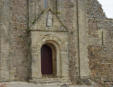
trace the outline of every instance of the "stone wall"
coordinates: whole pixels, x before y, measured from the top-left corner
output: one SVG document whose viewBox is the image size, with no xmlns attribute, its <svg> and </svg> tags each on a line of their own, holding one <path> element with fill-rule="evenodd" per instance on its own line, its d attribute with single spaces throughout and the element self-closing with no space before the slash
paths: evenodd
<svg viewBox="0 0 113 87">
<path fill-rule="evenodd" d="M 10 2 L 11 4 L 10 3 L 11 8 L 10 6 L 11 10 L 11 22 L 10 37 L 10 47 L 11 51 L 10 49 L 11 53 L 10 51 L 11 56 L 10 54 L 11 59 L 10 62 L 11 60 L 10 67 L 11 65 L 10 72 L 10 73 L 14 73 L 11 75 L 14 75 L 14 80 L 28 80 L 28 79 L 30 76 L 30 65 L 29 61 L 30 63 L 29 59 L 30 61 L 29 57 L 30 59 L 29 55 L 29 51 L 28 46 L 29 46 L 28 39 L 28 37 L 29 39 L 27 30 L 28 28 L 28 4 L 27 0 L 11 0 Z M 11 79 L 13 79 L 12 77 Z"/>
<path fill-rule="evenodd" d="M 8 60 L 9 62 L 8 56 L 9 58 L 9 36 L 8 38 L 9 32 L 9 24 L 10 26 L 9 22 L 10 18 L 9 12 L 10 14 L 9 7 L 9 1 L 5 1 L 3 0 L 1 1 L 1 5 L 0 12 L 1 12 L 0 17 L 0 49 L 1 47 L 0 51 L 1 55 L 0 56 L 0 75 L 1 73 L 0 78 L 4 81 L 8 81 L 9 79 L 9 63 Z"/>
<path fill-rule="evenodd" d="M 87 6 L 86 10 L 87 8 L 87 13 L 89 18 L 92 17 L 90 18 L 95 17 L 96 17 L 100 19 L 101 18 L 105 18 L 105 12 L 104 14 L 101 4 L 97 1 L 99 0 L 87 0 Z"/>
<path fill-rule="evenodd" d="M 99 86 L 103 87 L 105 87 L 103 86 L 108 87 L 112 86 L 113 82 L 113 77 L 112 79 L 113 75 L 112 76 L 113 71 L 112 69 L 113 63 L 113 58 L 112 60 L 113 54 L 112 55 L 113 47 L 113 20 L 111 19 L 110 19 L 103 17 L 103 19 L 101 14 L 101 17 L 100 16 L 99 18 L 97 14 L 96 16 L 91 18 L 91 15 L 87 14 L 90 16 L 89 22 L 88 20 L 89 26 L 89 32 L 88 30 L 89 38 L 89 47 L 88 45 L 89 61 L 91 62 L 89 62 L 91 73 L 91 79 L 99 84 Z M 102 14 L 104 13 L 100 13 Z"/>
<path fill-rule="evenodd" d="M 112 67 L 113 67 L 113 36 L 113 20 L 111 19 L 106 19 L 105 14 L 102 9 L 100 4 L 95 0 L 79 0 L 78 2 L 75 0 L 58 0 L 57 5 L 53 2 L 56 0 L 48 0 L 49 6 L 58 17 L 68 30 L 69 32 L 69 54 L 70 64 L 69 62 L 70 70 L 70 78 L 73 83 L 76 83 L 76 80 L 81 77 L 79 76 L 87 77 L 88 75 L 86 72 L 84 75 L 84 72 L 88 71 L 87 66 L 87 61 L 88 63 L 87 57 L 89 58 L 89 62 L 91 73 L 91 80 L 103 85 L 107 84 L 111 84 L 113 80 L 113 74 L 112 76 L 113 71 Z M 0 3 L 0 27 L 2 34 L 0 34 L 1 39 L 0 37 L 1 44 L 0 49 L 1 49 L 0 54 L 0 77 L 2 81 L 27 81 L 31 76 L 31 65 L 30 44 L 30 35 L 28 31 L 28 30 L 42 13 L 45 10 L 43 4 L 43 0 L 29 0 L 29 2 L 26 0 L 1 0 Z M 52 4 L 51 5 L 49 1 L 53 1 L 51 3 L 54 3 Z"/>
<path fill-rule="evenodd" d="M 97 0 L 88 0 L 87 7 L 88 5 L 87 12 L 88 16 L 89 29 L 88 33 L 89 35 L 89 47 L 88 45 L 89 61 L 91 62 L 89 62 L 91 73 L 91 78 L 101 86 L 104 87 L 104 86 L 109 87 L 110 87 L 111 84 L 112 86 L 113 80 L 112 76 L 113 70 L 112 71 L 113 62 L 113 58 L 112 60 L 113 55 L 112 54 L 113 48 L 112 44 L 113 46 L 113 39 L 112 41 L 113 33 L 113 20 L 111 19 L 106 18 L 101 6 Z"/>
<path fill-rule="evenodd" d="M 30 72 L 28 67 L 30 67 L 28 54 L 28 44 L 29 46 L 28 39 L 27 29 L 28 27 L 28 15 L 27 10 L 28 12 L 27 5 L 27 0 L 14 0 L 6 1 L 8 0 L 3 0 L 3 5 L 2 9 L 0 9 L 2 11 L 1 18 L 1 25 L 2 23 L 1 30 L 2 31 L 1 38 L 1 58 L 0 62 L 1 68 L 0 66 L 1 74 L 1 79 L 2 81 L 17 80 L 27 80 Z"/>
<path fill-rule="evenodd" d="M 113 78 L 112 74 L 113 72 L 112 68 L 113 64 L 113 58 L 112 60 L 113 54 L 112 55 L 113 47 L 113 43 L 112 39 L 113 35 L 112 32 L 113 34 L 113 25 L 112 27 L 113 20 L 109 19 L 111 20 L 107 19 L 103 20 L 96 19 L 95 18 L 97 27 L 93 26 L 95 27 L 90 28 L 90 33 L 89 35 L 90 39 L 89 37 L 90 44 L 88 48 L 89 50 L 89 57 L 90 61 L 89 63 L 93 80 L 94 80 L 105 85 L 105 84 L 112 83 L 113 80 L 112 76 Z"/>
</svg>

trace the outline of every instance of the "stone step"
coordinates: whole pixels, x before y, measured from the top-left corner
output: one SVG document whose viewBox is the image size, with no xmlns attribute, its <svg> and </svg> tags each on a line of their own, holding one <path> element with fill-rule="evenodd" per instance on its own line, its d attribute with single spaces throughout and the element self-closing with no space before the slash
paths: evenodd
<svg viewBox="0 0 113 87">
<path fill-rule="evenodd" d="M 56 83 L 52 83 L 46 84 L 48 83 L 44 84 L 40 84 L 32 83 L 18 82 L 8 82 L 10 83 L 6 82 L 8 83 L 2 83 L 1 82 L 0 87 L 94 87 L 94 86 L 80 85 L 67 85 L 59 83 L 60 84 Z"/>
</svg>

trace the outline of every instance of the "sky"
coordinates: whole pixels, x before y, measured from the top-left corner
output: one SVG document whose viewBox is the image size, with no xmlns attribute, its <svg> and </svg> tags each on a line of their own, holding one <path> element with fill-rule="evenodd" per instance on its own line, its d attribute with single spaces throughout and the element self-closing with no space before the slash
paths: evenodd
<svg viewBox="0 0 113 87">
<path fill-rule="evenodd" d="M 97 0 L 100 2 L 105 13 L 108 18 L 113 18 L 113 0 Z"/>
</svg>

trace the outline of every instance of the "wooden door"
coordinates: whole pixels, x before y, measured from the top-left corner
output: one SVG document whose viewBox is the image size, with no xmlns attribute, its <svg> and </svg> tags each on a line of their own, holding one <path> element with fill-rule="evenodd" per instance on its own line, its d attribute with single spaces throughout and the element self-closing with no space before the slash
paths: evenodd
<svg viewBox="0 0 113 87">
<path fill-rule="evenodd" d="M 47 45 L 43 45 L 41 49 L 41 69 L 42 75 L 44 75 L 53 74 L 53 70 L 52 57 L 52 51 L 51 47 L 50 47 Z"/>
</svg>

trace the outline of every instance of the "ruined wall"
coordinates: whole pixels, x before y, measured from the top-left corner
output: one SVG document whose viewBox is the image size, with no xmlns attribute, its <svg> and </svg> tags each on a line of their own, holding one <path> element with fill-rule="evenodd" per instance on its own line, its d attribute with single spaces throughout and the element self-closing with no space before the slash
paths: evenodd
<svg viewBox="0 0 113 87">
<path fill-rule="evenodd" d="M 107 84 L 112 82 L 113 80 L 113 75 L 112 77 L 113 69 L 112 71 L 113 63 L 113 32 L 113 20 L 111 19 L 107 19 L 102 9 L 100 4 L 95 0 L 86 0 L 87 2 L 80 0 L 78 2 L 75 0 L 58 0 L 57 5 L 52 1 L 54 0 L 47 0 L 54 4 L 50 4 L 48 1 L 50 7 L 56 14 L 69 31 L 69 44 L 70 74 L 71 79 L 74 83 L 79 77 L 79 76 L 84 74 L 85 73 L 80 73 L 80 69 L 82 70 L 87 69 L 82 66 L 81 68 L 80 65 L 80 60 L 82 60 L 87 56 L 88 56 L 89 60 L 89 62 L 91 73 L 91 79 L 96 82 L 98 83 Z M 28 32 L 27 31 L 32 25 L 37 18 L 40 17 L 41 12 L 46 9 L 44 9 L 43 0 L 29 0 L 29 2 L 26 1 L 28 0 L 1 0 L 0 3 L 0 27 L 2 34 L 0 39 L 1 43 L 0 50 L 1 48 L 0 57 L 0 78 L 5 81 L 14 80 L 21 80 L 25 81 L 29 79 L 30 77 L 30 71 L 31 71 L 30 67 L 31 67 L 29 51 L 30 46 L 29 42 L 30 42 L 29 36 L 30 36 Z M 87 51 L 88 49 L 88 55 L 87 55 Z M 87 16 L 87 19 L 84 18 Z M 87 50 L 86 51 L 86 47 L 87 45 Z M 87 7 L 86 9 L 83 7 Z M 87 26 L 87 22 L 89 23 Z"/>
<path fill-rule="evenodd" d="M 111 86 L 113 82 L 113 78 L 111 77 L 113 77 L 112 72 L 113 74 L 112 66 L 113 68 L 113 52 L 112 54 L 113 50 L 113 21 L 112 19 L 108 19 L 106 18 L 104 13 L 103 12 L 101 7 L 100 4 L 97 3 L 97 1 L 91 0 L 93 2 L 90 2 L 91 5 L 88 4 L 89 8 L 87 10 L 88 15 L 89 19 L 88 24 L 89 22 L 89 32 L 88 30 L 89 38 L 89 44 L 88 48 L 89 58 L 90 62 L 89 63 L 91 71 L 91 76 L 92 80 L 98 83 L 102 87 L 107 86 L 105 87 L 109 87 Z"/>
<path fill-rule="evenodd" d="M 113 79 L 112 77 L 113 69 L 112 71 L 113 62 L 113 58 L 112 60 L 113 54 L 112 55 L 113 47 L 113 27 L 112 25 L 113 21 L 108 19 L 104 20 L 95 19 L 97 24 L 97 28 L 95 29 L 94 27 L 90 28 L 90 34 L 89 32 L 90 39 L 89 37 L 90 44 L 88 48 L 89 50 L 90 68 L 92 72 L 91 75 L 92 73 L 93 80 L 98 81 L 104 84 L 108 83 L 112 83 Z"/>
<path fill-rule="evenodd" d="M 86 10 L 87 8 L 87 13 L 89 18 L 95 17 L 100 19 L 101 18 L 105 18 L 105 13 L 103 11 L 101 4 L 96 0 L 87 0 L 87 4 L 86 8 L 87 6 Z"/>
</svg>

